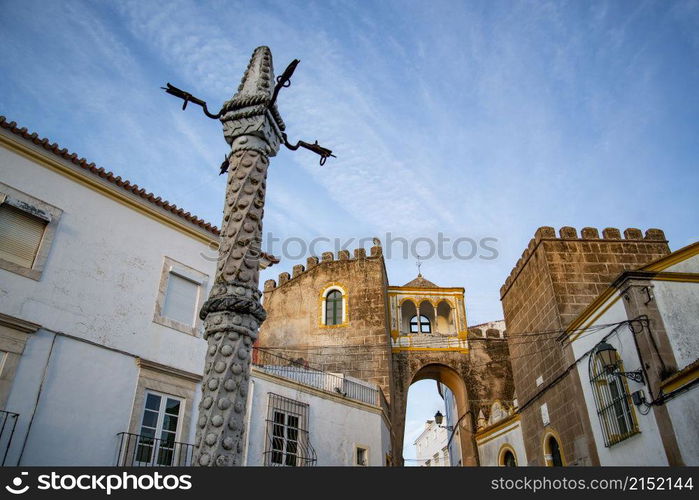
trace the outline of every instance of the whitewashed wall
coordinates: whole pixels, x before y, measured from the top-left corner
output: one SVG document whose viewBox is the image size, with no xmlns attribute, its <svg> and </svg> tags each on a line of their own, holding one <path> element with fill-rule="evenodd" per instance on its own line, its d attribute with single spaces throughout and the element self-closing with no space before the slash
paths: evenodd
<svg viewBox="0 0 699 500">
<path fill-rule="evenodd" d="M 592 387 L 589 381 L 588 364 L 589 356 L 576 365 L 583 392 L 593 435 L 601 465 L 656 466 L 668 464 L 654 415 L 652 411 L 645 415 L 641 415 L 638 408 L 634 407 L 639 427 L 640 433 L 610 447 L 605 447 L 600 421 L 597 414 Z M 609 337 L 605 340 L 616 348 L 623 362 L 625 371 L 633 371 L 641 367 L 631 331 L 627 326 L 622 326 L 615 335 Z M 572 344 L 575 359 L 580 358 L 602 340 L 613 329 L 609 327 L 591 333 L 587 331 L 580 335 Z M 628 320 L 622 299 L 618 299 L 602 316 L 597 319 L 593 325 L 610 324 Z M 645 385 L 628 380 L 629 393 L 643 389 L 648 399 L 648 391 Z M 615 295 L 609 301 L 619 296 Z"/>
<path fill-rule="evenodd" d="M 423 466 L 430 459 L 430 466 L 445 466 L 444 461 L 443 450 L 446 446 L 448 441 L 448 432 L 446 428 L 438 426 L 434 421 L 427 421 L 425 428 L 415 441 L 416 452 L 416 456 L 419 461 L 419 465 Z M 435 463 L 434 458 L 435 453 L 440 457 L 438 463 Z"/>
<path fill-rule="evenodd" d="M 29 343 L 20 363 L 13 389 L 7 405 L 23 417 L 33 415 L 30 432 L 25 443 L 15 438 L 7 462 L 13 464 L 19 462 L 19 454 L 22 453 L 21 465 L 115 465 L 118 432 L 127 431 L 138 373 L 134 358 L 105 349 L 40 330 Z M 16 437 L 26 434 L 30 418 L 19 418 Z M 43 378 L 40 397 L 37 392 Z M 35 390 L 23 393 L 24 388 Z"/>
<path fill-rule="evenodd" d="M 525 450 L 520 421 L 516 420 L 502 429 L 493 434 L 497 437 L 483 439 L 478 446 L 480 465 L 485 466 L 499 466 L 499 454 L 504 445 L 510 446 L 516 455 L 517 466 L 526 466 L 528 463 Z"/>
<path fill-rule="evenodd" d="M 378 409 L 372 410 L 365 406 L 342 402 L 342 398 L 329 394 L 321 396 L 317 392 L 305 389 L 299 385 L 291 387 L 287 384 L 277 382 L 258 376 L 253 371 L 251 404 L 250 411 L 255 417 L 250 420 L 247 435 L 247 465 L 263 465 L 266 437 L 266 420 L 268 412 L 269 392 L 292 399 L 309 405 L 308 423 L 310 432 L 309 439 L 317 455 L 317 466 L 353 466 L 355 462 L 355 446 L 360 445 L 369 448 L 369 466 L 385 466 L 385 455 L 390 452 L 390 432 Z"/>
<path fill-rule="evenodd" d="M 0 269 L 0 312 L 42 325 L 43 330 L 31 335 L 21 359 L 6 409 L 21 414 L 11 452 L 17 459 L 23 446 L 22 464 L 81 464 L 110 465 L 114 463 L 116 432 L 127 431 L 137 377 L 134 355 L 193 373 L 202 373 L 206 343 L 202 339 L 153 323 L 155 304 L 165 255 L 213 278 L 215 263 L 203 257 L 211 254 L 206 244 L 4 148 L 0 148 L 0 180 L 13 188 L 59 208 L 63 211 L 41 280 L 37 281 Z M 56 337 L 50 364 L 46 362 L 53 336 L 53 332 L 61 332 L 124 352 L 120 354 L 60 336 Z M 45 370 L 47 375 L 38 404 L 35 399 Z M 32 416 L 31 435 L 26 434 Z"/>
<path fill-rule="evenodd" d="M 697 323 L 699 319 L 699 283 L 653 280 L 653 293 L 656 300 L 678 365 L 678 369 L 682 369 L 697 360 L 699 356 L 699 335 L 697 331 Z M 666 271 L 670 272 L 699 273 L 699 256 L 695 256 L 670 267 Z"/>
<path fill-rule="evenodd" d="M 699 356 L 699 283 L 663 281 L 655 280 L 653 284 L 653 290 L 679 369 L 684 368 L 697 360 Z M 685 465 L 699 466 L 699 389 L 694 388 L 668 401 L 667 406 L 674 428 L 678 445 Z M 666 271 L 672 272 L 699 273 L 699 256 L 695 256 L 670 267 Z"/>
</svg>

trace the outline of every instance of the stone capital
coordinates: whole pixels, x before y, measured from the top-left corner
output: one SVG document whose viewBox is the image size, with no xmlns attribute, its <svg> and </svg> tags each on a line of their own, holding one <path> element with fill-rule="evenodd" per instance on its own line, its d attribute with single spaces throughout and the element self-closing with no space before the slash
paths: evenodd
<svg viewBox="0 0 699 500">
<path fill-rule="evenodd" d="M 233 151 L 246 150 L 255 150 L 268 156 L 275 156 L 282 141 L 282 134 L 285 128 L 284 123 L 276 107 L 272 100 L 274 92 L 275 82 L 271 51 L 268 47 L 263 46 L 255 49 L 237 92 L 232 99 L 226 102 L 223 107 L 224 112 L 220 119 L 223 125 L 224 138 L 231 146 Z"/>
</svg>

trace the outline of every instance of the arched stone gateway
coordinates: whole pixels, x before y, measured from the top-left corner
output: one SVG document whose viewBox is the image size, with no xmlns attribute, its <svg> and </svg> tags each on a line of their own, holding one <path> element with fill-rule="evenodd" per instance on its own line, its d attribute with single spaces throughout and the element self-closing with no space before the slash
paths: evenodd
<svg viewBox="0 0 699 500">
<path fill-rule="evenodd" d="M 495 322 L 482 329 L 467 327 L 464 300 L 464 289 L 440 287 L 420 276 L 403 286 L 389 286 L 381 247 L 374 246 L 369 257 L 363 249 L 356 249 L 352 259 L 347 251 L 341 251 L 336 258 L 332 253 L 323 254 L 322 260 L 310 257 L 306 266 L 295 266 L 293 278 L 283 272 L 278 284 L 272 280 L 265 282 L 264 301 L 267 319 L 260 330 L 257 345 L 296 360 L 300 358 L 310 365 L 331 372 L 338 372 L 377 384 L 388 402 L 386 411 L 390 420 L 392 437 L 392 465 L 403 465 L 402 454 L 408 391 L 411 384 L 424 379 L 434 379 L 446 385 L 455 395 L 459 423 L 457 427 L 463 465 L 478 465 L 478 453 L 474 436 L 478 415 L 489 414 L 494 401 L 503 401 L 511 408 L 514 394 L 508 350 L 503 322 Z M 329 326 L 324 320 L 322 294 L 330 285 L 343 289 L 343 323 Z M 497 335 L 483 333 L 499 326 Z"/>
<path fill-rule="evenodd" d="M 455 433 L 452 439 L 459 439 L 461 454 L 461 463 L 466 466 L 478 465 L 478 453 L 476 448 L 474 434 L 476 430 L 478 414 L 485 408 L 490 408 L 493 402 L 499 400 L 513 401 L 513 389 L 506 347 L 503 343 L 497 346 L 487 345 L 487 339 L 478 339 L 471 342 L 467 351 L 418 349 L 393 352 L 392 364 L 391 423 L 395 442 L 393 447 L 397 465 L 401 465 L 408 391 L 412 384 L 421 380 L 430 379 L 442 383 L 448 387 L 454 395 L 456 402 L 456 424 L 449 434 Z"/>
</svg>

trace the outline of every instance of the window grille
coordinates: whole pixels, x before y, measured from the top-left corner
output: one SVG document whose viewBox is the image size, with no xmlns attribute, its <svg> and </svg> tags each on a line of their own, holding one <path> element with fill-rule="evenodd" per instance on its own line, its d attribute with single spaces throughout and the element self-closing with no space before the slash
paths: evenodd
<svg viewBox="0 0 699 500">
<path fill-rule="evenodd" d="M 423 315 L 415 316 L 411 317 L 410 324 L 410 333 L 431 333 L 431 324 L 429 318 Z"/>
<path fill-rule="evenodd" d="M 264 463 L 268 466 L 286 466 L 294 467 L 314 466 L 317 460 L 315 451 L 310 443 L 308 428 L 308 405 L 285 397 L 270 393 L 267 423 L 267 436 Z"/>
<path fill-rule="evenodd" d="M 639 432 L 635 414 L 631 402 L 626 380 L 606 368 L 599 353 L 593 352 L 590 357 L 589 366 L 589 376 L 598 416 L 603 434 L 605 446 L 609 447 L 622 441 L 634 435 Z M 623 372 L 623 365 L 617 354 L 617 370 Z"/>
</svg>

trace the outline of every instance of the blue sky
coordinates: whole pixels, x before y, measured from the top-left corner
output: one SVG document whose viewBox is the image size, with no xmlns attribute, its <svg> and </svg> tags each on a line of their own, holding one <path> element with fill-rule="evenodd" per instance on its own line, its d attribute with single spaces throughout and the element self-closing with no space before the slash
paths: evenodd
<svg viewBox="0 0 699 500">
<path fill-rule="evenodd" d="M 225 184 L 216 171 L 227 150 L 218 122 L 205 118 L 195 106 L 182 113 L 178 101 L 159 90 L 166 81 L 204 98 L 213 110 L 233 94 L 254 47 L 270 45 L 278 74 L 294 58 L 302 59 L 290 86 L 278 100 L 291 139 L 318 140 L 338 155 L 321 168 L 312 153 L 283 151 L 273 160 L 269 178 L 265 230 L 280 238 L 395 236 L 405 237 L 496 238 L 497 259 L 427 259 L 422 274 L 439 285 L 465 287 L 470 324 L 502 318 L 498 290 L 538 226 L 663 228 L 674 250 L 698 239 L 699 119 L 699 1 L 530 2 L 500 1 L 317 1 L 136 1 L 102 2 L 1 1 L 0 110 L 2 114 L 218 225 Z M 391 284 L 404 284 L 416 275 L 415 259 L 390 258 L 387 264 Z M 266 280 L 298 263 L 289 259 L 263 276 Z"/>
</svg>

